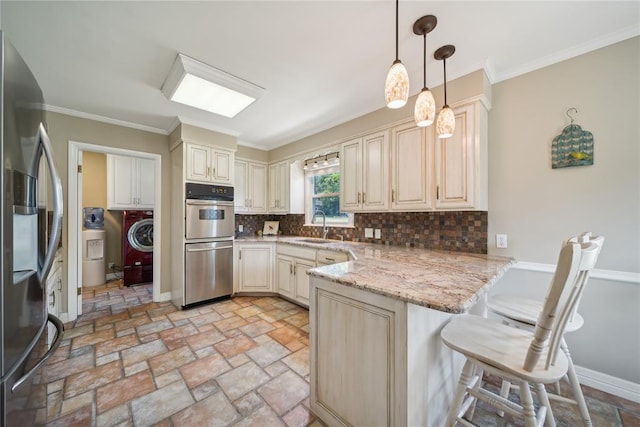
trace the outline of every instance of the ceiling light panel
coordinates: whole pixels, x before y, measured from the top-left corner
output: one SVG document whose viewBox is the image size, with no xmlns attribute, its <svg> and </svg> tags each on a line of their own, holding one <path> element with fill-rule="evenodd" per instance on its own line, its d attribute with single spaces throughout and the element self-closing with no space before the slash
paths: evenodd
<svg viewBox="0 0 640 427">
<path fill-rule="evenodd" d="M 170 100 L 208 111 L 225 117 L 232 118 L 260 97 L 265 90 L 261 87 L 179 53 L 162 88 L 163 93 Z"/>
</svg>

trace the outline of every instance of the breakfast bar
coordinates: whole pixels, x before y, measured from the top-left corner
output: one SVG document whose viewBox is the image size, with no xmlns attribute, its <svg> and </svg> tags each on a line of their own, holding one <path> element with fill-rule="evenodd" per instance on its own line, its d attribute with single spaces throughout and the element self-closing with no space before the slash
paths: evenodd
<svg viewBox="0 0 640 427">
<path fill-rule="evenodd" d="M 511 266 L 513 259 L 494 256 L 366 244 L 348 244 L 353 260 L 313 269 L 308 272 L 311 277 L 310 308 L 310 405 L 313 412 L 327 425 L 406 426 L 442 426 L 455 389 L 456 382 L 463 360 L 443 345 L 440 339 L 440 330 L 454 314 L 468 312 L 483 313 L 487 291 Z"/>
</svg>

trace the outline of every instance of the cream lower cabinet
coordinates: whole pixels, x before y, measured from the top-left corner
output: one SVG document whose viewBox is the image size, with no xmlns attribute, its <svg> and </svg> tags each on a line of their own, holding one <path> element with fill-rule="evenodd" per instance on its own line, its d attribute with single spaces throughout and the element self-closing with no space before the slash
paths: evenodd
<svg viewBox="0 0 640 427">
<path fill-rule="evenodd" d="M 273 269 L 274 263 L 275 243 L 247 243 L 245 244 L 236 244 L 234 248 L 235 252 L 236 266 L 236 274 L 234 274 L 234 291 L 239 292 L 274 292 L 273 280 L 274 278 Z"/>
<path fill-rule="evenodd" d="M 306 271 L 316 267 L 316 250 L 297 246 L 282 244 L 278 244 L 276 260 L 277 270 L 276 280 L 278 293 L 282 295 L 290 298 L 303 305 L 308 306 L 309 302 L 309 277 Z"/>
</svg>

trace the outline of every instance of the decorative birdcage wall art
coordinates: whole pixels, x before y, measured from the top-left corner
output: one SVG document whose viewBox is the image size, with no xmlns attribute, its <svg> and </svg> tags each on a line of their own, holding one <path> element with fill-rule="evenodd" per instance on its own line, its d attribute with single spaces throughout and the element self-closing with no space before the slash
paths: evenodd
<svg viewBox="0 0 640 427">
<path fill-rule="evenodd" d="M 578 112 L 577 108 L 570 108 L 566 113 L 572 122 L 563 129 L 562 133 L 553 139 L 551 148 L 552 154 L 552 169 L 567 167 L 593 165 L 594 157 L 594 139 L 592 133 L 581 128 L 582 127 L 574 123 L 574 119 L 570 114 L 571 110 Z"/>
</svg>

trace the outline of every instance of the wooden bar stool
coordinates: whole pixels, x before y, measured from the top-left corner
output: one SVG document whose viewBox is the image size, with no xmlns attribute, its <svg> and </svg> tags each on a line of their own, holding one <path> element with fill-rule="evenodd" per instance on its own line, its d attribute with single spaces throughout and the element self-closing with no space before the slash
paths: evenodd
<svg viewBox="0 0 640 427">
<path fill-rule="evenodd" d="M 466 362 L 461 373 L 454 400 L 449 412 L 447 426 L 453 426 L 458 422 L 467 426 L 472 426 L 471 420 L 477 399 L 482 400 L 502 411 L 524 418 L 525 427 L 541 427 L 546 421 L 549 426 L 556 426 L 544 385 L 556 382 L 566 374 L 568 367 L 567 354 L 558 351 L 569 318 L 580 298 L 584 282 L 575 278 L 588 273 L 594 267 L 599 249 L 595 243 L 580 243 L 568 241 L 562 245 L 556 269 L 541 311 L 533 331 L 511 327 L 496 320 L 468 314 L 456 316 L 441 330 L 441 338 L 447 346 L 466 357 Z M 482 377 L 485 371 L 519 386 L 521 404 L 516 403 L 483 388 Z M 534 388 L 541 406 L 536 413 L 534 408 L 530 385 Z M 561 296 L 566 292 L 567 297 L 561 305 Z"/>
<path fill-rule="evenodd" d="M 543 301 L 509 294 L 499 294 L 489 299 L 487 306 L 489 311 L 501 317 L 503 323 L 520 328 L 531 330 L 535 327 L 536 321 L 543 307 Z M 560 345 L 568 360 L 568 369 L 566 377 L 571 388 L 574 400 L 561 395 L 559 382 L 556 386 L 556 393 L 549 393 L 549 399 L 577 405 L 585 427 L 592 427 L 592 423 L 570 353 L 567 344 L 563 336 Z M 577 311 L 579 300 L 571 313 L 565 329 L 565 333 L 575 331 L 581 328 L 584 323 L 584 319 Z M 593 236 L 588 232 L 569 240 L 575 242 L 584 243 L 591 242 L 598 246 L 598 255 L 605 239 L 601 236 Z M 508 394 L 511 386 L 507 380 L 502 383 L 501 395 L 505 398 Z M 575 279 L 585 282 L 580 285 L 585 286 L 589 275 L 587 271 L 584 275 L 580 275 Z"/>
</svg>

